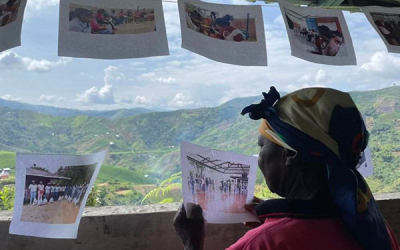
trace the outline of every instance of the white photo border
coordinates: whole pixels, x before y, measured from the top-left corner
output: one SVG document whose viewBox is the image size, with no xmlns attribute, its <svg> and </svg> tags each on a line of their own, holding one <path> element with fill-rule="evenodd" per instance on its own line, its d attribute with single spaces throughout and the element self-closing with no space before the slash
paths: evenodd
<svg viewBox="0 0 400 250">
<path fill-rule="evenodd" d="M 10 234 L 29 236 L 47 238 L 76 239 L 81 217 L 84 210 L 87 199 L 96 179 L 108 151 L 108 149 L 100 152 L 89 155 L 76 156 L 74 155 L 49 155 L 29 154 L 17 153 L 16 160 L 16 174 L 14 211 L 12 220 L 9 231 Z M 61 161 L 63 165 L 79 166 L 97 164 L 96 168 L 90 181 L 89 186 L 82 201 L 77 218 L 74 224 L 51 224 L 32 222 L 25 222 L 21 221 L 23 209 L 23 199 L 25 190 L 26 174 L 26 166 L 32 165 L 33 162 L 42 164 L 38 164 L 44 166 L 45 163 L 52 164 L 60 164 Z"/>
</svg>

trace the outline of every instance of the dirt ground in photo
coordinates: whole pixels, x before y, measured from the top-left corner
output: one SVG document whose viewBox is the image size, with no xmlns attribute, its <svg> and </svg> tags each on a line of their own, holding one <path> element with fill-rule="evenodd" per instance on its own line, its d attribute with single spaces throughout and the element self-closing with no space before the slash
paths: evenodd
<svg viewBox="0 0 400 250">
<path fill-rule="evenodd" d="M 215 191 L 210 193 L 198 192 L 194 199 L 204 210 L 211 211 L 227 213 L 245 213 L 246 211 L 244 207 L 246 203 L 247 194 L 236 194 L 226 193 L 219 191 Z"/>
<path fill-rule="evenodd" d="M 52 224 L 71 224 L 75 223 L 79 210 L 80 206 L 76 207 L 73 203 L 65 200 L 61 200 L 63 201 L 58 201 L 53 203 L 49 203 L 45 205 L 39 206 L 31 204 L 25 205 L 23 206 L 23 210 L 21 218 L 21 221 L 28 222 L 34 222 Z"/>
</svg>

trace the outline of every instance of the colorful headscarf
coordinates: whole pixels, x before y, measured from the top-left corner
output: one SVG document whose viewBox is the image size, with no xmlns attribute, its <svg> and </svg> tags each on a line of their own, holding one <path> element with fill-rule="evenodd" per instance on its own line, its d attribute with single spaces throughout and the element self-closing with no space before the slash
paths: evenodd
<svg viewBox="0 0 400 250">
<path fill-rule="evenodd" d="M 263 93 L 264 99 L 258 104 L 254 104 L 243 109 L 242 115 L 249 113 L 249 117 L 254 120 L 263 119 L 259 130 L 262 135 L 273 142 L 285 148 L 299 153 L 310 160 L 326 164 L 328 172 L 328 184 L 330 192 L 344 223 L 364 250 L 391 250 L 391 244 L 385 221 L 373 196 L 365 180 L 356 169 L 361 154 L 367 146 L 369 135 L 361 115 L 349 94 L 337 90 L 326 88 L 309 88 L 296 91 L 281 98 L 275 88 L 271 87 L 269 94 Z"/>
</svg>

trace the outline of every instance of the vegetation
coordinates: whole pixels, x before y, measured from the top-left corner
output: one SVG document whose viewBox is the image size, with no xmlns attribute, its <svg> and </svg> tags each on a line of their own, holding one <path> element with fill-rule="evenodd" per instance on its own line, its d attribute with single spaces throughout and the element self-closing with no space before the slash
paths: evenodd
<svg viewBox="0 0 400 250">
<path fill-rule="evenodd" d="M 4 186 L 0 191 L 0 210 L 13 210 L 14 204 L 15 192 L 15 188 L 12 186 Z"/>
<path fill-rule="evenodd" d="M 110 151 L 95 183 L 95 188 L 90 195 L 88 205 L 97 206 L 113 205 L 163 203 L 181 200 L 179 173 L 180 169 L 179 144 L 182 140 L 193 142 L 197 144 L 227 151 L 232 151 L 250 155 L 258 154 L 257 141 L 259 122 L 250 120 L 240 115 L 241 109 L 248 104 L 259 101 L 260 97 L 237 98 L 218 107 L 164 112 L 145 112 L 133 115 L 119 115 L 113 112 L 110 117 L 102 115 L 97 116 L 92 113 L 66 114 L 61 110 L 52 110 L 52 115 L 34 112 L 32 106 L 28 110 L 0 106 L 0 151 L 0 168 L 12 168 L 10 179 L 0 181 L 0 189 L 11 188 L 15 180 L 15 152 L 84 154 L 108 147 Z M 367 115 L 367 126 L 371 134 L 370 143 L 374 166 L 374 175 L 367 180 L 374 192 L 400 192 L 400 86 L 386 89 L 364 92 L 352 92 L 351 94 L 361 112 Z M 273 197 L 264 183 L 262 175 L 258 171 L 256 191 L 256 195 L 266 198 Z"/>
</svg>

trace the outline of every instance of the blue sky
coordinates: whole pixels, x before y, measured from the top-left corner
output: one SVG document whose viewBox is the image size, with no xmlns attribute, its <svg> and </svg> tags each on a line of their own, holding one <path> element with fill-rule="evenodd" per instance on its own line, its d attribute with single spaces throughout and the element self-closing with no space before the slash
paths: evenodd
<svg viewBox="0 0 400 250">
<path fill-rule="evenodd" d="M 111 109 L 140 107 L 170 109 L 189 108 L 215 106 L 234 98 L 239 97 L 259 95 L 273 85 L 281 91 L 292 91 L 302 87 L 315 86 L 327 86 L 345 91 L 378 89 L 390 86 L 395 83 L 399 86 L 400 55 L 385 52 L 386 48 L 363 14 L 344 12 L 353 41 L 358 62 L 358 66 L 328 66 L 310 63 L 290 56 L 290 48 L 282 17 L 278 5 L 270 5 L 263 7 L 264 22 L 267 42 L 269 67 L 243 67 L 215 62 L 180 48 L 181 42 L 179 16 L 176 3 L 163 3 L 170 51 L 171 56 L 124 60 L 99 60 L 71 58 L 61 58 L 57 57 L 58 37 L 58 18 L 59 8 L 57 0 L 28 0 L 22 35 L 22 46 L 0 53 L 0 98 L 36 104 L 83 109 Z M 218 3 L 247 4 L 238 0 L 213 0 Z"/>
</svg>

